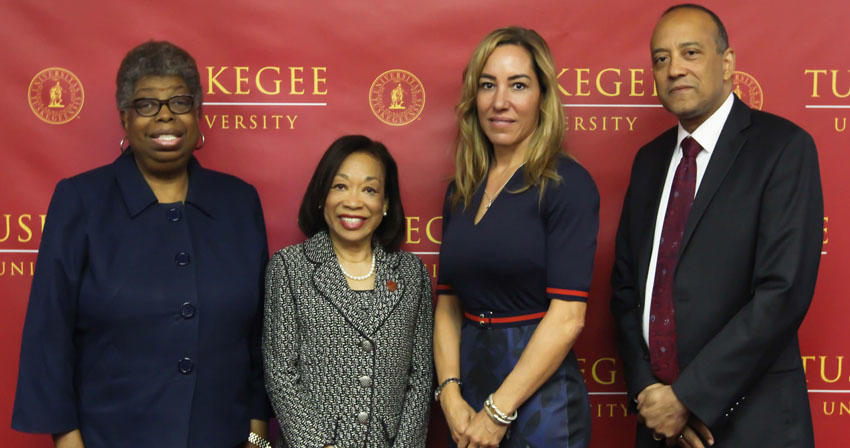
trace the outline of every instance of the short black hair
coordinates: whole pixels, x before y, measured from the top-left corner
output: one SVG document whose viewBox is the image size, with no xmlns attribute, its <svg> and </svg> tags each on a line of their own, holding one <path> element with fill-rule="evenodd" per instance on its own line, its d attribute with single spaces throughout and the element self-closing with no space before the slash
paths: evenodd
<svg viewBox="0 0 850 448">
<path fill-rule="evenodd" d="M 404 235 L 405 217 L 401 199 L 399 180 L 396 162 L 382 143 L 361 135 L 347 135 L 337 139 L 331 144 L 322 157 L 305 192 L 300 208 L 298 218 L 298 226 L 308 238 L 323 230 L 328 229 L 322 208 L 329 193 L 332 182 L 344 160 L 353 153 L 364 153 L 373 156 L 381 163 L 384 173 L 385 199 L 389 202 L 386 214 L 375 232 L 374 238 L 389 252 L 399 251 Z"/>
<path fill-rule="evenodd" d="M 725 27 L 718 15 L 706 7 L 698 4 L 688 3 L 684 3 L 669 7 L 662 15 L 662 17 L 675 10 L 680 9 L 695 9 L 703 12 L 710 16 L 710 17 L 715 24 L 717 29 L 717 34 L 715 37 L 715 41 L 718 53 L 724 53 L 729 47 L 729 41 L 727 32 Z"/>
<path fill-rule="evenodd" d="M 126 54 L 120 65 L 116 78 L 116 101 L 119 111 L 129 108 L 136 82 L 146 76 L 178 76 L 182 78 L 194 99 L 195 107 L 199 107 L 203 100 L 203 91 L 196 62 L 188 52 L 168 41 L 155 41 L 151 40 L 135 47 Z"/>
</svg>

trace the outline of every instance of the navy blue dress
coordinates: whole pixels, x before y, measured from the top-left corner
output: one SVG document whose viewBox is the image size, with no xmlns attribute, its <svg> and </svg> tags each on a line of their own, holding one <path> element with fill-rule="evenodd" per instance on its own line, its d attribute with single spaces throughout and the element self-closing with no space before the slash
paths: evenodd
<svg viewBox="0 0 850 448">
<path fill-rule="evenodd" d="M 25 321 L 12 426 L 19 431 L 56 434 L 80 428 L 86 447 L 232 447 L 248 438 L 250 418 L 267 419 L 270 409 L 264 390 L 260 347 L 264 267 L 267 260 L 267 244 L 261 206 L 255 188 L 237 178 L 202 168 L 194 158 L 189 162 L 189 187 L 185 203 L 160 204 L 143 178 L 129 150 L 113 163 L 59 182 L 49 206 Z"/>
<path fill-rule="evenodd" d="M 590 286 L 598 225 L 599 198 L 595 184 L 584 168 L 568 157 L 560 156 L 557 167 L 563 182 L 548 184 L 541 201 L 536 186 L 520 193 L 509 193 L 523 186 L 523 167 L 516 172 L 476 226 L 474 218 L 483 195 L 483 185 L 476 192 L 469 207 L 451 208 L 451 185 L 446 196 L 443 213 L 443 239 L 440 256 L 438 294 L 457 294 L 466 315 L 462 326 L 460 364 L 463 397 L 475 410 L 480 410 L 486 397 L 496 390 L 514 367 L 551 300 L 586 301 Z M 518 417 L 501 443 L 500 447 L 588 447 L 590 433 L 590 420 L 587 393 L 575 356 L 572 350 L 554 375 L 518 409 Z"/>
</svg>

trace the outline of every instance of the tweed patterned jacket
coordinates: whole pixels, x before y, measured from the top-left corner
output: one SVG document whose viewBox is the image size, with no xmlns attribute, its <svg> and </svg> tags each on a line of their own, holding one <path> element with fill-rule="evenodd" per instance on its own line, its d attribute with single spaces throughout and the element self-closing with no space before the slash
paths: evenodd
<svg viewBox="0 0 850 448">
<path fill-rule="evenodd" d="M 430 277 L 420 259 L 406 252 L 387 253 L 376 243 L 375 308 L 359 308 L 355 290 L 351 291 L 338 264 L 328 233 L 320 232 L 303 243 L 282 249 L 273 256 L 267 269 L 263 345 L 266 387 L 283 433 L 277 447 L 318 448 L 331 444 L 340 448 L 425 447 L 433 379 L 432 348 L 433 309 Z"/>
</svg>

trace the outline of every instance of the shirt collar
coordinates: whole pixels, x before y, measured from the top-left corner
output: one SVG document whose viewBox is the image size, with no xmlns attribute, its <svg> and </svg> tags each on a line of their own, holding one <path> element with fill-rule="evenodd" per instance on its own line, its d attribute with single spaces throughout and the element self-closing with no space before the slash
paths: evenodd
<svg viewBox="0 0 850 448">
<path fill-rule="evenodd" d="M 136 165 L 132 150 L 126 150 L 116 160 L 113 164 L 118 184 L 130 216 L 134 217 L 151 205 L 157 203 L 156 197 Z M 186 203 L 191 204 L 206 214 L 212 216 L 214 208 L 214 185 L 211 185 L 210 171 L 203 168 L 193 156 L 189 162 L 187 168 L 189 175 L 189 185 L 187 194 Z"/>
<path fill-rule="evenodd" d="M 689 136 L 693 137 L 708 154 L 711 154 L 716 145 L 724 125 L 731 111 L 734 101 L 734 94 L 730 93 L 722 105 L 707 119 L 695 129 L 693 133 L 689 134 L 679 122 L 676 149 L 680 148 L 682 140 Z"/>
</svg>

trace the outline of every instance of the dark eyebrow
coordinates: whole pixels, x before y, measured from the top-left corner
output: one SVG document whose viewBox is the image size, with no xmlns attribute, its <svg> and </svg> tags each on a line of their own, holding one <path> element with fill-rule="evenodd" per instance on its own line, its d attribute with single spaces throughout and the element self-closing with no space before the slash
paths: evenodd
<svg viewBox="0 0 850 448">
<path fill-rule="evenodd" d="M 528 75 L 524 74 L 516 74 L 518 75 L 513 75 L 509 77 L 508 78 L 509 81 L 523 78 L 531 80 L 530 79 L 532 78 Z M 491 80 L 495 80 L 496 78 L 495 76 L 484 73 L 480 74 L 480 78 L 483 78 Z"/>
<path fill-rule="evenodd" d="M 372 180 L 379 181 L 379 178 L 375 176 L 367 176 L 364 181 L 370 181 Z M 348 175 L 344 173 L 337 173 L 336 176 L 341 177 L 347 180 L 349 180 L 350 179 Z"/>
<path fill-rule="evenodd" d="M 691 41 L 687 42 L 684 42 L 678 45 L 679 50 L 680 49 L 692 46 L 701 48 L 704 46 L 700 42 L 696 41 Z M 669 50 L 665 48 L 656 48 L 651 50 L 651 55 L 655 55 L 664 52 L 668 52 Z"/>
<path fill-rule="evenodd" d="M 702 47 L 702 45 L 700 42 L 694 41 L 690 41 L 692 42 L 684 42 L 678 45 L 680 46 L 677 47 L 682 48 L 690 46 Z"/>
</svg>

